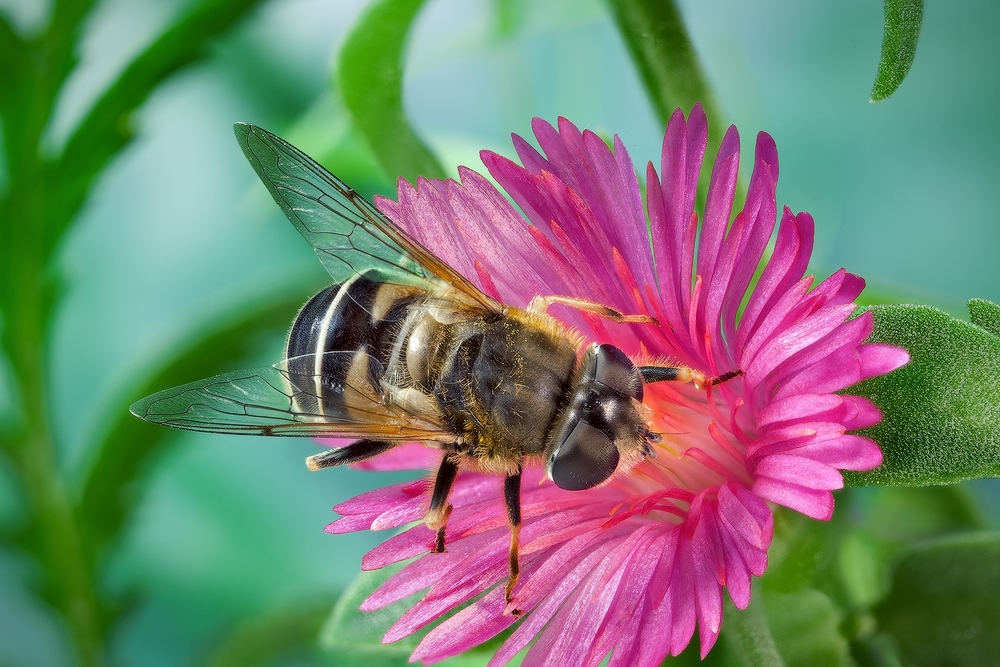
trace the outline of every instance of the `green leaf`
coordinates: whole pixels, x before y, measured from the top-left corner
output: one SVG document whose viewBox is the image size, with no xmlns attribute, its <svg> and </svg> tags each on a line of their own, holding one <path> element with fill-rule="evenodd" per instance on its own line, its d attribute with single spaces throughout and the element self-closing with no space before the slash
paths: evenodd
<svg viewBox="0 0 1000 667">
<path fill-rule="evenodd" d="M 842 506 L 846 504 L 849 511 L 851 500 L 850 492 L 837 494 L 838 509 L 830 522 L 818 522 L 788 509 L 780 509 L 774 512 L 775 527 L 774 538 L 768 551 L 768 569 L 759 583 L 767 592 L 790 593 L 806 588 L 817 588 L 830 595 L 838 593 L 838 555 L 841 543 L 847 530 L 848 512 L 842 511 Z"/>
<path fill-rule="evenodd" d="M 513 36 L 523 23 L 529 6 L 520 0 L 493 0 L 494 31 L 497 37 L 506 38 Z"/>
<path fill-rule="evenodd" d="M 745 610 L 738 610 L 728 598 L 725 602 L 725 610 L 721 633 L 721 638 L 725 640 L 725 655 L 721 661 L 724 666 L 735 665 L 750 667 L 782 667 L 786 664 L 776 644 L 769 625 L 769 621 L 758 595 L 755 591 L 755 598 Z M 711 663 L 714 656 L 710 653 L 708 657 Z M 689 646 L 687 653 L 694 654 Z M 668 659 L 666 665 L 672 662 Z"/>
<path fill-rule="evenodd" d="M 1000 336 L 1000 305 L 986 299 L 976 298 L 968 300 L 968 308 L 970 312 L 970 319 L 972 323 L 981 327 L 996 336 Z"/>
<path fill-rule="evenodd" d="M 298 603 L 294 608 L 275 611 L 261 618 L 242 623 L 222 637 L 218 643 L 197 663 L 212 667 L 251 667 L 259 665 L 287 664 L 291 662 L 290 657 L 316 652 L 318 635 L 330 602 L 310 600 Z"/>
<path fill-rule="evenodd" d="M 755 586 L 751 603 L 746 610 L 739 610 L 727 599 L 719 644 L 706 658 L 704 665 L 724 667 L 774 667 L 808 665 L 812 667 L 847 667 L 854 664 L 850 659 L 848 643 L 840 631 L 842 614 L 832 600 L 820 591 L 808 587 L 789 593 L 778 593 Z M 693 659 L 682 664 L 697 664 L 697 650 L 690 647 L 681 657 Z M 663 664 L 668 667 L 675 663 L 669 659 Z"/>
<path fill-rule="evenodd" d="M 366 10 L 345 41 L 339 56 L 339 83 L 343 99 L 357 128 L 367 141 L 381 166 L 390 177 L 401 176 L 413 182 L 419 176 L 443 178 L 445 173 L 437 160 L 416 134 L 406 118 L 402 100 L 403 64 L 407 35 L 425 0 L 376 0 Z"/>
<path fill-rule="evenodd" d="M 852 609 L 866 608 L 877 602 L 883 592 L 882 579 L 886 548 L 881 542 L 863 530 L 852 530 L 845 533 L 839 549 L 839 579 L 843 587 L 844 597 Z"/>
<path fill-rule="evenodd" d="M 25 56 L 26 44 L 4 16 L 0 13 L 0 71 L 5 71 L 5 77 L 13 77 L 20 73 L 19 79 L 24 76 L 23 61 Z M 0 86 L 0 115 L 12 104 L 15 103 L 19 86 L 11 85 L 11 81 L 7 79 L 4 86 Z"/>
<path fill-rule="evenodd" d="M 890 594 L 874 611 L 880 630 L 892 636 L 907 665 L 961 665 L 965 667 L 995 665 L 1000 652 L 1000 554 L 1000 536 L 990 533 L 977 533 L 944 539 L 914 548 L 901 558 L 893 574 Z"/>
<path fill-rule="evenodd" d="M 282 331 L 288 326 L 302 302 L 302 295 L 296 290 L 294 295 L 282 295 L 248 304 L 237 316 L 216 324 L 216 329 L 180 348 L 155 372 L 138 386 L 131 388 L 103 438 L 94 446 L 95 453 L 81 487 L 76 515 L 90 537 L 90 547 L 98 556 L 117 535 L 134 504 L 128 494 L 136 492 L 133 484 L 141 475 L 149 461 L 176 431 L 142 422 L 127 411 L 128 404 L 141 396 L 189 381 L 193 374 L 206 376 L 223 371 L 250 355 L 261 333 Z"/>
<path fill-rule="evenodd" d="M 105 91 L 70 137 L 59 160 L 51 165 L 53 182 L 59 183 L 56 202 L 55 228 L 51 230 L 49 245 L 54 246 L 85 200 L 94 180 L 107 164 L 132 138 L 131 115 L 164 80 L 184 67 L 208 55 L 207 45 L 212 40 L 228 30 L 251 12 L 263 0 L 206 0 L 187 12 L 131 62 L 112 85 Z"/>
<path fill-rule="evenodd" d="M 404 664 L 417 645 L 418 640 L 412 636 L 391 644 L 382 644 L 382 637 L 389 628 L 422 594 L 415 594 L 381 609 L 371 612 L 362 612 L 359 608 L 362 602 L 393 575 L 403 568 L 397 564 L 379 570 L 360 573 L 338 601 L 329 619 L 320 632 L 320 644 L 326 650 L 339 656 L 345 665 L 367 665 L 378 667 Z"/>
<path fill-rule="evenodd" d="M 885 22 L 881 58 L 871 96 L 871 102 L 883 101 L 894 93 L 908 73 L 913 61 L 922 21 L 923 7 L 923 0 L 885 0 L 884 5 Z"/>
<path fill-rule="evenodd" d="M 709 117 L 710 127 L 723 128 L 714 109 L 709 86 L 700 65 L 697 54 L 684 26 L 683 19 L 673 0 L 608 0 L 616 23 L 637 68 L 657 115 L 664 124 L 676 108 L 687 110 L 700 101 Z"/>
<path fill-rule="evenodd" d="M 899 486 L 872 487 L 848 490 L 855 502 L 847 509 L 854 515 L 853 521 L 862 521 L 879 541 L 890 544 L 905 545 L 938 537 L 958 531 L 980 530 L 986 527 L 980 509 L 964 483 L 916 488 Z M 840 510 L 841 493 L 838 497 L 838 515 Z"/>
<path fill-rule="evenodd" d="M 849 655 L 848 643 L 840 632 L 841 612 L 830 598 L 816 589 L 805 588 L 792 593 L 767 592 L 755 603 L 762 603 L 774 643 L 785 665 L 809 665 L 813 667 L 846 667 L 853 664 Z M 753 664 L 766 665 L 775 664 L 770 662 L 758 662 Z"/>
<path fill-rule="evenodd" d="M 851 391 L 868 397 L 883 410 L 884 418 L 879 424 L 862 432 L 881 444 L 884 455 L 884 465 L 870 472 L 845 473 L 845 481 L 853 486 L 870 484 L 916 486 L 949 483 L 972 478 L 1000 475 L 1000 338 L 979 326 L 955 319 L 941 311 L 927 306 L 892 305 L 873 307 L 876 322 L 871 340 L 906 347 L 911 357 L 910 363 L 888 375 L 877 377 L 857 385 Z"/>
</svg>

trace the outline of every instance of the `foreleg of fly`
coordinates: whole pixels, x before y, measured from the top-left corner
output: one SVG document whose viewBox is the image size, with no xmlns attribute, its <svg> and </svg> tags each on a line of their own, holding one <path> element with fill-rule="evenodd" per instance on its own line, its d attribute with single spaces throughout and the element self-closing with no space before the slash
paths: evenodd
<svg viewBox="0 0 1000 667">
<path fill-rule="evenodd" d="M 432 530 L 436 531 L 434 553 L 445 553 L 445 528 L 453 507 L 447 501 L 458 471 L 458 464 L 447 454 L 442 460 L 436 475 L 429 508 L 425 516 L 425 524 Z"/>
<path fill-rule="evenodd" d="M 699 371 L 683 366 L 640 366 L 639 370 L 645 383 L 649 383 L 665 381 L 673 381 L 693 384 L 697 389 L 707 389 L 743 375 L 743 370 L 733 370 L 717 376 L 709 378 Z"/>
<path fill-rule="evenodd" d="M 516 472 L 505 477 L 504 490 L 504 496 L 508 517 L 510 533 L 509 562 L 509 575 L 505 590 L 505 600 L 509 605 L 513 598 L 513 591 L 520 577 L 520 558 L 519 554 L 520 542 L 519 537 L 521 525 L 520 489 L 521 483 L 521 473 L 520 469 Z M 515 616 L 520 616 L 521 611 L 516 609 L 511 612 Z"/>
<path fill-rule="evenodd" d="M 592 313 L 619 323 L 644 323 L 659 324 L 654 317 L 647 315 L 629 315 L 605 305 L 584 299 L 572 297 L 551 295 L 543 296 L 534 296 L 529 304 L 528 311 L 540 313 L 546 313 L 549 307 L 554 304 L 561 304 L 579 310 Z"/>
<path fill-rule="evenodd" d="M 386 452 L 396 446 L 398 442 L 380 440 L 362 439 L 348 445 L 331 449 L 311 456 L 306 459 L 306 464 L 309 470 L 315 470 L 347 464 L 359 462 Z"/>
</svg>

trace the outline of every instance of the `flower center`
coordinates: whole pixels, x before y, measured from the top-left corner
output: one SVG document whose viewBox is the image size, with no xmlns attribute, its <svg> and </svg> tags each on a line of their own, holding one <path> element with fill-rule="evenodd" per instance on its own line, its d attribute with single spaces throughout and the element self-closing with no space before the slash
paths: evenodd
<svg viewBox="0 0 1000 667">
<path fill-rule="evenodd" d="M 699 493 L 735 479 L 748 484 L 752 481 L 745 464 L 745 444 L 752 438 L 736 427 L 733 414 L 740 405 L 737 386 L 720 385 L 708 391 L 695 389 L 691 386 L 664 382 L 647 386 L 644 402 L 652 411 L 651 430 L 662 435 L 662 440 L 653 445 L 655 457 L 649 457 L 630 472 L 612 482 L 627 497 L 612 510 L 614 524 L 632 515 L 664 512 L 677 522 L 685 517 L 691 500 Z"/>
</svg>

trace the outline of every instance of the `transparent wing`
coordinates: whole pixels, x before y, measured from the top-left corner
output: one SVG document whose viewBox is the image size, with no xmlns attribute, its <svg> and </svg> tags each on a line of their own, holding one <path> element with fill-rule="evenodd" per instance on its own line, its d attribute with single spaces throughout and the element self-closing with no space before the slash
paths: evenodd
<svg viewBox="0 0 1000 667">
<path fill-rule="evenodd" d="M 428 411 L 419 414 L 388 402 L 370 382 L 363 378 L 351 380 L 331 379 L 344 376 L 330 372 L 357 366 L 358 353 L 346 351 L 296 357 L 272 366 L 227 373 L 159 392 L 134 403 L 129 411 L 145 421 L 181 429 L 218 433 L 313 437 L 367 437 L 397 441 L 411 440 L 449 442 L 456 438 L 445 428 L 438 415 Z M 380 376 L 376 361 L 370 359 L 366 362 L 376 378 Z"/>
<path fill-rule="evenodd" d="M 435 284 L 445 284 L 456 290 L 465 303 L 500 313 L 503 305 L 488 296 L 396 226 L 371 203 L 308 156 L 287 142 L 259 127 L 237 122 L 234 130 L 243 152 L 289 220 L 312 246 L 336 284 L 361 273 L 373 280 L 419 286 L 430 291 Z"/>
</svg>

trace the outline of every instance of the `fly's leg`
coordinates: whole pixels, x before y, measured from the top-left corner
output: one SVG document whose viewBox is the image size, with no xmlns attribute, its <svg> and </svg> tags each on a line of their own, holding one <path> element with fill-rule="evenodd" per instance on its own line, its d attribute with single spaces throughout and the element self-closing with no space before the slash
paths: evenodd
<svg viewBox="0 0 1000 667">
<path fill-rule="evenodd" d="M 706 390 L 710 391 L 712 387 L 743 375 L 743 370 L 733 370 L 708 379 L 705 374 L 685 366 L 654 366 L 650 365 L 638 367 L 644 383 L 668 381 L 691 383 L 699 390 Z M 655 458 L 655 449 L 650 446 L 663 440 L 660 434 L 646 430 L 644 452 L 647 457 Z"/>
<path fill-rule="evenodd" d="M 432 530 L 436 531 L 434 553 L 445 553 L 445 528 L 452 509 L 451 505 L 446 503 L 458 471 L 458 464 L 447 455 L 443 458 L 436 475 L 429 508 L 425 516 L 425 524 Z"/>
<path fill-rule="evenodd" d="M 308 469 L 313 471 L 341 465 L 359 462 L 383 453 L 395 447 L 398 443 L 390 441 L 363 439 L 345 446 L 331 449 L 307 458 L 306 463 Z"/>
<path fill-rule="evenodd" d="M 684 366 L 641 366 L 639 370 L 645 383 L 668 381 L 673 381 L 693 384 L 697 389 L 701 390 L 718 385 L 735 378 L 743 375 L 743 370 L 733 370 L 715 377 L 707 378 L 705 374 Z"/>
<path fill-rule="evenodd" d="M 715 377 L 707 379 L 708 386 L 714 386 L 743 375 L 743 370 L 732 370 Z"/>
<path fill-rule="evenodd" d="M 520 577 L 519 536 L 521 525 L 520 489 L 521 479 L 521 473 L 520 469 L 516 472 L 505 477 L 504 490 L 504 496 L 508 517 L 510 532 L 509 563 L 509 576 L 505 589 L 505 599 L 507 604 L 511 604 L 513 597 L 513 590 Z M 522 610 L 514 609 L 511 613 L 516 617 L 521 615 Z"/>
<path fill-rule="evenodd" d="M 654 317 L 647 315 L 629 315 L 605 305 L 584 299 L 565 296 L 547 295 L 549 296 L 535 296 L 530 302 L 527 310 L 531 312 L 546 313 L 549 307 L 554 304 L 561 304 L 579 310 L 592 313 L 619 323 L 644 323 L 659 324 Z"/>
</svg>

